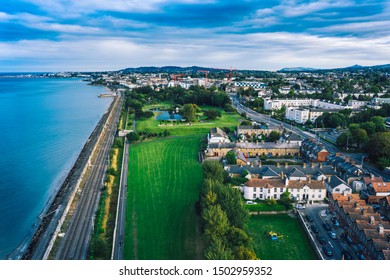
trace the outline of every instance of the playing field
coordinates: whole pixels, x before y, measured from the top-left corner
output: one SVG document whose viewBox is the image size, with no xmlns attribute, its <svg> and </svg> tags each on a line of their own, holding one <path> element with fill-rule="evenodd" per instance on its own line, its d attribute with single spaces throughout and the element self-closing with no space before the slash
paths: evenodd
<svg viewBox="0 0 390 280">
<path fill-rule="evenodd" d="M 310 260 L 317 259 L 315 254 L 298 220 L 289 216 L 286 214 L 281 214 L 277 215 L 252 215 L 248 224 L 249 230 L 249 234 L 253 239 L 254 249 L 258 258 L 265 260 Z M 271 231 L 275 232 L 283 236 L 277 240 L 270 240 L 268 233 Z"/>
<path fill-rule="evenodd" d="M 200 232 L 198 218 L 195 214 L 195 203 L 198 199 L 202 178 L 202 169 L 197 160 L 197 156 L 201 135 L 192 135 L 155 140 L 131 145 L 129 153 L 129 170 L 126 221 L 125 254 L 125 259 L 157 260 L 172 259 L 197 259 L 202 258 L 201 240 L 199 240 Z"/>
</svg>

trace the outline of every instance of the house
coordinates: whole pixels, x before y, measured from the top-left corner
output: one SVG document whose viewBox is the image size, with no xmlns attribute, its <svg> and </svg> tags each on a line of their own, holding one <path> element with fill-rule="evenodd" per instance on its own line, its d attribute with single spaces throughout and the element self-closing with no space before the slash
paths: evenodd
<svg viewBox="0 0 390 280">
<path fill-rule="evenodd" d="M 349 185 L 337 176 L 330 176 L 326 182 L 326 187 L 329 194 L 342 194 L 346 195 L 348 194 L 352 194 L 352 189 L 348 186 Z"/>
<path fill-rule="evenodd" d="M 373 175 L 369 175 L 371 176 L 367 176 L 363 177 L 359 180 L 353 181 L 352 183 L 352 187 L 355 192 L 363 192 L 367 193 L 367 197 L 369 195 L 367 192 L 368 186 L 373 182 L 382 182 L 383 184 L 383 180 L 382 177 L 376 177 Z"/>
<path fill-rule="evenodd" d="M 230 141 L 226 133 L 221 129 L 217 127 L 218 128 L 214 128 L 210 129 L 210 131 L 208 135 L 208 143 L 230 143 Z"/>
<path fill-rule="evenodd" d="M 267 179 L 259 179 L 253 178 L 246 182 L 241 188 L 241 190 L 245 199 L 253 200 L 258 199 L 263 200 L 272 198 L 278 200 L 285 191 L 289 191 L 291 198 L 297 201 L 304 201 L 310 203 L 314 201 L 322 201 L 326 196 L 326 190 L 324 182 L 318 181 L 313 181 L 309 180 L 305 181 L 299 180 L 295 181 L 291 181 L 287 178 Z"/>
<path fill-rule="evenodd" d="M 332 194 L 329 198 L 329 208 L 336 213 L 338 219 L 344 230 L 344 234 L 348 235 L 355 244 L 359 245 L 360 253 L 364 255 L 366 259 L 379 260 L 390 260 L 390 223 L 382 220 L 379 214 L 374 212 L 371 206 L 366 204 L 366 202 L 360 198 L 358 194 L 351 194 L 347 195 L 339 194 Z"/>
<path fill-rule="evenodd" d="M 300 149 L 303 158 L 312 162 L 325 162 L 330 154 L 324 146 L 319 142 L 313 139 L 308 138 L 303 141 L 302 142 Z"/>
<path fill-rule="evenodd" d="M 236 133 L 237 137 L 239 137 L 239 135 L 243 135 L 258 136 L 263 135 L 268 136 L 272 131 L 276 131 L 280 133 L 282 132 L 282 128 L 280 126 L 273 128 L 271 128 L 266 125 L 256 124 L 256 123 L 253 125 L 241 125 L 237 126 Z"/>
<path fill-rule="evenodd" d="M 249 163 L 251 164 L 245 163 L 234 165 L 229 165 L 225 166 L 225 170 L 228 172 L 230 177 L 235 177 L 240 176 L 243 170 L 245 170 L 252 175 L 253 178 L 273 178 L 277 177 L 284 178 L 285 175 L 289 177 L 290 180 L 306 180 L 307 177 L 320 181 L 325 180 L 330 176 L 337 175 L 337 172 L 330 166 L 323 165 L 322 163 L 317 164 L 313 163 L 309 165 L 303 162 L 303 166 L 299 165 L 288 165 L 288 163 L 281 165 L 277 163 L 276 165 L 262 165 L 261 161 L 253 161 Z"/>
<path fill-rule="evenodd" d="M 378 182 L 372 181 L 368 186 L 367 190 L 370 195 L 381 196 L 386 196 L 390 195 L 390 182 Z"/>
<path fill-rule="evenodd" d="M 301 145 L 303 140 L 302 137 L 295 133 L 288 133 L 290 134 L 285 134 L 283 137 L 285 142 L 289 143 L 298 144 L 300 147 Z"/>
<path fill-rule="evenodd" d="M 385 218 L 385 219 L 390 220 L 390 196 L 385 196 L 387 197 L 384 197 L 379 200 L 380 210 L 382 214 Z"/>
<path fill-rule="evenodd" d="M 331 165 L 335 168 L 337 172 L 339 177 L 346 181 L 348 184 L 352 184 L 353 180 L 354 181 L 360 180 L 363 176 L 365 176 L 364 172 L 360 167 L 356 165 L 355 161 L 341 154 L 337 153 L 335 154 L 327 157 L 327 165 Z"/>
</svg>

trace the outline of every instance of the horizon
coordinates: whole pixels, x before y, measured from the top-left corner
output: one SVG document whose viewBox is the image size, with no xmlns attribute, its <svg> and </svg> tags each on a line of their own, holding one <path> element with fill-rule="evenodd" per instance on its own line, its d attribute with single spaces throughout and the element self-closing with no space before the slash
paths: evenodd
<svg viewBox="0 0 390 280">
<path fill-rule="evenodd" d="M 390 2 L 386 0 L 343 1 L 331 0 L 273 0 L 266 3 L 250 0 L 240 2 L 215 0 L 151 0 L 140 3 L 134 0 L 105 2 L 98 0 L 55 0 L 48 2 L 44 0 L 15 0 L 0 8 L 0 72 L 94 72 L 117 71 L 121 69 L 170 65 L 185 67 L 194 63 L 209 68 L 259 69 L 259 71 L 275 71 L 285 68 L 300 67 L 322 69 L 346 68 L 350 65 L 381 65 L 390 63 L 390 19 Z"/>
</svg>

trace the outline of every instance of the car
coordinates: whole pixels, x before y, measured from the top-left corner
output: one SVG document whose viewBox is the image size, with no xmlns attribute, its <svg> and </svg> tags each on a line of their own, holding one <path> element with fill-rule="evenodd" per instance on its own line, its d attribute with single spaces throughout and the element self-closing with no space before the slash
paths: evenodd
<svg viewBox="0 0 390 280">
<path fill-rule="evenodd" d="M 323 223 L 323 228 L 324 226 L 325 230 L 330 231 L 331 230 L 331 226 L 327 223 Z"/>
<path fill-rule="evenodd" d="M 323 245 L 326 244 L 326 239 L 321 234 L 317 234 L 317 239 L 319 242 L 319 243 Z"/>
<path fill-rule="evenodd" d="M 332 231 L 328 231 L 328 235 L 333 239 L 335 239 L 333 240 L 337 239 L 337 235 L 336 232 Z"/>
<path fill-rule="evenodd" d="M 340 225 L 338 220 L 336 219 L 338 218 L 333 217 L 331 220 L 333 224 L 337 227 Z"/>
<path fill-rule="evenodd" d="M 251 205 L 253 205 L 258 204 L 256 202 L 252 201 L 246 201 L 246 204 Z"/>
<path fill-rule="evenodd" d="M 332 249 L 327 246 L 323 246 L 322 249 L 325 255 L 329 257 L 333 256 L 333 252 Z"/>
<path fill-rule="evenodd" d="M 349 235 L 345 235 L 345 241 L 350 245 L 354 244 L 353 243 L 353 242 Z"/>
<path fill-rule="evenodd" d="M 350 254 L 347 250 L 343 250 L 342 253 L 342 259 L 345 260 L 352 260 L 352 257 L 351 252 Z"/>
<path fill-rule="evenodd" d="M 311 230 L 315 233 L 319 233 L 319 229 L 316 225 L 312 225 L 311 228 Z"/>
<path fill-rule="evenodd" d="M 313 222 L 313 219 L 311 215 L 306 215 L 306 220 L 309 222 Z"/>
</svg>

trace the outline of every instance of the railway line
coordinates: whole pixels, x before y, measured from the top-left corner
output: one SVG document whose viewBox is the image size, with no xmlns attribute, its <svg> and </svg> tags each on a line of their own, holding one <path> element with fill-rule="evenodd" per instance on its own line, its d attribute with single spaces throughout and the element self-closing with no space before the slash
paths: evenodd
<svg viewBox="0 0 390 280">
<path fill-rule="evenodd" d="M 120 114 L 121 107 L 123 101 L 122 97 L 118 97 L 114 102 L 112 114 L 107 121 L 104 133 L 101 138 L 101 142 L 97 144 L 96 156 L 91 168 L 90 174 L 86 181 L 72 218 L 58 249 L 55 259 L 60 259 L 67 260 L 71 259 L 80 260 L 87 258 L 88 249 L 90 241 L 91 234 L 93 230 L 95 214 L 99 201 L 101 188 L 102 188 L 108 163 L 109 153 L 113 143 Z"/>
</svg>

